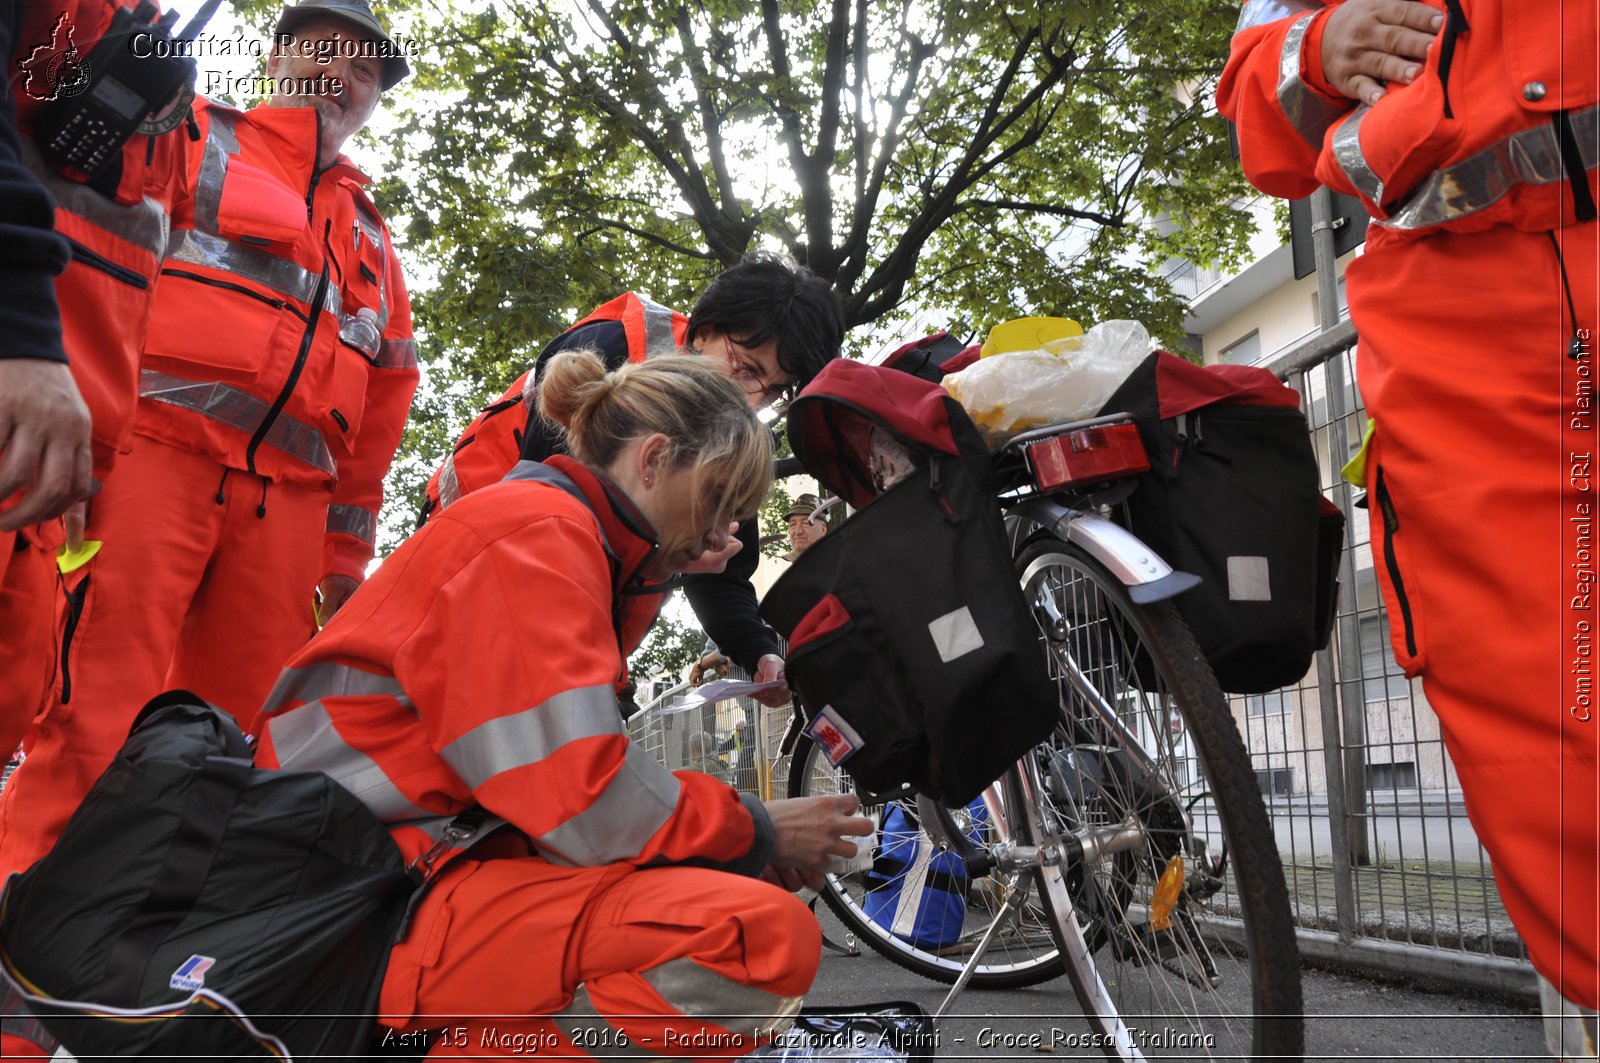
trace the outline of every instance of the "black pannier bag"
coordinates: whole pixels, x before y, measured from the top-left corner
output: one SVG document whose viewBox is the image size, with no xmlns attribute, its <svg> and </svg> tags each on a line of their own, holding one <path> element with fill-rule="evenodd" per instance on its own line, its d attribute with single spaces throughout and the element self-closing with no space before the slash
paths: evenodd
<svg viewBox="0 0 1600 1063">
<path fill-rule="evenodd" d="M 956 372 L 977 360 L 980 348 L 976 346 L 966 346 L 947 330 L 940 330 L 897 347 L 881 364 L 884 368 L 892 368 L 929 381 L 938 382 L 946 375 Z"/>
<path fill-rule="evenodd" d="M 1174 598 L 1174 604 L 1195 636 L 1222 689 L 1234 693 L 1262 693 L 1297 682 L 1306 674 L 1316 651 L 1326 644 L 1334 615 L 1338 562 L 1343 544 L 1343 515 L 1319 490 L 1319 469 L 1298 395 L 1265 369 L 1232 365 L 1198 366 L 1162 351 L 1141 362 L 1101 409 L 1103 413 L 1133 413 L 1152 466 L 1125 504 L 1128 528 L 1176 569 L 1202 576 L 1202 584 Z"/>
<path fill-rule="evenodd" d="M 356 797 L 322 773 L 260 770 L 251 765 L 251 749 L 229 717 L 181 690 L 164 695 L 147 705 L 122 749 L 70 820 L 54 849 L 28 871 L 10 878 L 0 899 L 0 962 L 6 975 L 50 1033 L 79 1058 L 96 1056 L 216 1059 L 340 1058 L 360 1054 L 373 1034 L 378 993 L 396 932 L 417 883 L 381 822 Z"/>
<path fill-rule="evenodd" d="M 1057 693 L 1015 573 L 996 497 L 991 455 L 964 410 L 937 385 L 891 369 L 838 359 L 827 366 L 792 404 L 788 416 L 790 443 L 808 473 L 860 511 L 806 551 L 766 594 L 760 612 L 789 642 L 787 672 L 809 715 L 808 733 L 869 792 L 888 792 L 908 781 L 952 808 L 966 804 L 1029 748 L 1048 737 L 1058 717 Z M 883 489 L 889 453 L 898 449 L 904 477 Z"/>
</svg>

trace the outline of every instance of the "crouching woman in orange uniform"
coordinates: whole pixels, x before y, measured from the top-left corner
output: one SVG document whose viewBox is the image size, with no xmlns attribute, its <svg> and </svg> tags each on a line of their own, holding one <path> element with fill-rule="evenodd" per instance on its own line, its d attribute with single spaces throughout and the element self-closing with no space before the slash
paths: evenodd
<svg viewBox="0 0 1600 1063">
<path fill-rule="evenodd" d="M 291 659 L 264 709 L 259 764 L 330 773 L 387 822 L 406 859 L 423 858 L 437 875 L 386 969 L 380 1020 L 395 1032 L 443 1028 L 432 1056 L 544 1054 L 704 1058 L 740 1056 L 796 1012 L 820 961 L 820 934 L 812 913 L 782 888 L 817 881 L 829 858 L 854 850 L 841 836 L 870 833 L 854 796 L 759 802 L 700 772 L 669 772 L 627 738 L 613 693 L 627 658 L 652 621 L 663 582 L 724 541 L 729 522 L 755 513 L 772 477 L 770 438 L 733 382 L 703 359 L 668 355 L 609 373 L 590 352 L 567 352 L 552 361 L 539 391 L 540 413 L 567 430 L 570 455 L 519 464 L 503 482 L 470 494 L 440 513 L 391 557 L 317 637 Z M 473 846 L 446 826 L 475 803 L 507 825 Z"/>
</svg>

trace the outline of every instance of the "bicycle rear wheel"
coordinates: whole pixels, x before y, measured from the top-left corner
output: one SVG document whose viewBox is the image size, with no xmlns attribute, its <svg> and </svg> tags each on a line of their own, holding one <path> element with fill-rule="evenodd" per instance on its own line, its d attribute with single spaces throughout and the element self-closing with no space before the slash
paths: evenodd
<svg viewBox="0 0 1600 1063">
<path fill-rule="evenodd" d="M 1013 806 L 1029 810 L 1013 828 L 1027 842 L 1065 855 L 1038 870 L 1035 887 L 1061 941 L 1068 974 L 1089 1021 L 1111 1058 L 1299 1058 L 1304 1042 L 1298 954 L 1281 864 L 1246 751 L 1225 700 L 1191 635 L 1170 603 L 1135 604 L 1121 583 L 1078 547 L 1044 535 L 1025 545 L 1017 560 L 1019 574 L 1061 693 L 1062 720 L 1054 740 L 1039 747 L 1006 778 Z"/>
<path fill-rule="evenodd" d="M 929 857 L 932 842 L 921 830 L 914 798 L 873 803 L 864 810 L 880 826 L 877 853 L 905 852 L 917 846 L 924 865 L 894 880 L 889 870 L 826 876 L 821 898 L 854 937 L 902 967 L 941 983 L 953 983 L 1004 902 L 1000 879 L 989 875 L 962 883 L 943 882 L 959 891 L 949 899 L 923 907 L 913 920 L 893 916 L 894 899 L 907 881 L 928 882 L 943 874 L 939 856 Z M 969 984 L 984 988 L 1012 988 L 1038 984 L 1063 972 L 1063 962 L 1036 886 L 992 942 Z M 854 783 L 843 769 L 832 767 L 815 743 L 803 735 L 793 754 L 789 784 L 791 797 L 857 792 Z M 1007 817 L 992 818 L 976 810 L 951 810 L 955 826 L 986 847 L 1015 843 L 1005 827 Z M 901 810 L 892 830 L 883 830 L 891 804 Z"/>
</svg>

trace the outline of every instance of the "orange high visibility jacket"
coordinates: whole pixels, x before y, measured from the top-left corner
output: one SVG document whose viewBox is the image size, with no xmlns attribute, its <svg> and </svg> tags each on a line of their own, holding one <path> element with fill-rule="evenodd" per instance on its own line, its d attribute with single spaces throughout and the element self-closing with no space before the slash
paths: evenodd
<svg viewBox="0 0 1600 1063">
<path fill-rule="evenodd" d="M 640 569 L 656 549 L 654 529 L 623 495 L 570 458 L 558 455 L 546 463 L 522 462 L 509 477 L 447 508 L 401 546 L 321 632 L 291 658 L 263 709 L 261 763 L 329 773 L 387 822 L 408 861 L 434 848 L 455 815 L 476 803 L 519 829 L 548 861 L 573 866 L 699 861 L 753 874 L 768 863 L 772 832 L 764 808 L 707 775 L 669 772 L 626 737 L 612 687 L 650 619 L 632 613 Z"/>
<path fill-rule="evenodd" d="M 1600 6 L 1592 0 L 1426 0 L 1447 16 L 1418 77 L 1409 85 L 1393 84 L 1375 106 L 1359 105 L 1332 92 L 1323 75 L 1320 39 L 1336 2 L 1309 0 L 1250 0 L 1244 6 L 1217 96 L 1220 111 L 1238 124 L 1242 164 L 1252 184 L 1273 196 L 1306 197 L 1320 184 L 1360 198 L 1381 227 L 1399 237 L 1444 227 L 1468 232 L 1507 222 L 1527 231 L 1545 231 L 1575 220 L 1574 181 L 1595 193 L 1597 106 L 1600 95 L 1595 49 L 1600 38 Z"/>
<path fill-rule="evenodd" d="M 517 378 L 509 388 L 474 419 L 426 486 L 422 520 L 469 492 L 498 481 L 518 462 L 537 378 L 537 364 Z M 664 353 L 674 353 L 687 342 L 687 317 L 629 291 L 601 305 L 561 335 L 568 339 L 585 326 L 608 320 L 621 323 L 627 340 L 627 361 L 636 362 Z M 539 361 L 565 346 L 559 338 L 542 352 Z"/>
<path fill-rule="evenodd" d="M 398 445 L 418 378 L 408 295 L 385 225 L 364 190 L 369 180 L 344 157 L 319 174 L 315 169 L 318 118 L 312 109 L 259 106 L 245 113 L 200 100 L 195 113 L 202 133 L 189 162 L 190 196 L 176 208 L 152 312 L 140 379 L 138 433 L 212 457 L 223 464 L 274 480 L 331 487 L 325 571 L 362 579 L 373 552 L 383 479 Z"/>
<path fill-rule="evenodd" d="M 172 204 L 184 191 L 186 132 L 181 128 L 156 137 L 135 135 L 123 146 L 114 189 L 108 194 L 52 167 L 26 138 L 39 114 L 56 93 L 47 73 L 73 69 L 72 56 L 65 54 L 69 40 L 79 59 L 86 58 L 109 27 L 117 8 L 135 6 L 137 0 L 61 0 L 57 3 L 24 5 L 27 14 L 17 32 L 10 73 L 17 73 L 22 62 L 34 73 L 12 78 L 19 126 L 25 135 L 21 158 L 56 200 L 55 227 L 72 245 L 72 261 L 55 282 L 65 348 L 77 386 L 91 412 L 95 476 L 104 479 L 119 452 L 128 451 L 137 393 L 140 356 L 160 259 L 164 249 Z"/>
</svg>

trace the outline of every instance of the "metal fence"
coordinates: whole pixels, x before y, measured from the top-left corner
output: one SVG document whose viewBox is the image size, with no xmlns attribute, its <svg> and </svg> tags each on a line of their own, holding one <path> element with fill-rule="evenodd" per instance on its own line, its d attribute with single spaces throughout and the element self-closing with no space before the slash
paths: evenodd
<svg viewBox="0 0 1600 1063">
<path fill-rule="evenodd" d="M 1377 586 L 1362 494 L 1342 479 L 1340 469 L 1359 449 L 1366 420 L 1355 381 L 1355 330 L 1346 319 L 1273 358 L 1267 367 L 1301 393 L 1323 475 L 1323 491 L 1346 513 L 1346 546 L 1340 572 L 1340 602 L 1333 637 L 1302 682 L 1271 694 L 1233 698 L 1233 709 L 1271 813 L 1294 904 L 1302 952 L 1311 957 L 1526 996 L 1537 995 L 1532 968 L 1499 898 L 1487 858 L 1467 819 L 1455 772 L 1419 682 L 1406 680 L 1390 653 L 1388 620 Z"/>
</svg>

